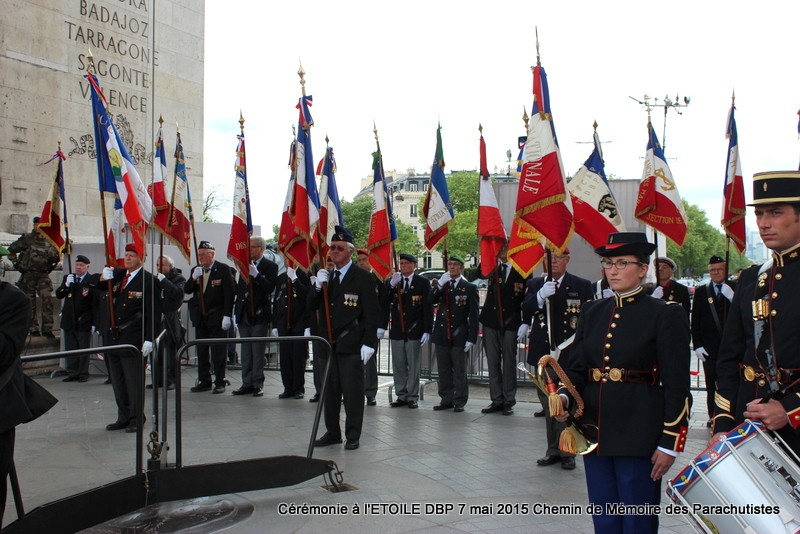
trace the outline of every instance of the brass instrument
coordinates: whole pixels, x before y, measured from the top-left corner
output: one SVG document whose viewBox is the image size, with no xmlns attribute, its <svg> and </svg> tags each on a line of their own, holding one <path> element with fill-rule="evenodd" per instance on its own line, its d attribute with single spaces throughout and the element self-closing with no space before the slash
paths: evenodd
<svg viewBox="0 0 800 534">
<path fill-rule="evenodd" d="M 559 450 L 565 453 L 585 455 L 593 451 L 598 446 L 597 439 L 598 429 L 595 424 L 585 421 L 581 421 L 584 409 L 584 402 L 556 360 L 551 355 L 546 355 L 539 359 L 535 374 L 529 371 L 524 363 L 518 363 L 517 369 L 525 372 L 536 386 L 550 398 L 550 413 L 557 415 L 562 414 L 560 399 L 555 393 L 555 385 L 546 371 L 546 367 L 550 366 L 559 378 L 562 384 L 572 396 L 575 402 L 575 408 L 573 413 L 566 412 L 566 421 L 567 425 L 559 439 Z M 554 409 L 554 401 L 558 401 L 558 408 Z"/>
</svg>

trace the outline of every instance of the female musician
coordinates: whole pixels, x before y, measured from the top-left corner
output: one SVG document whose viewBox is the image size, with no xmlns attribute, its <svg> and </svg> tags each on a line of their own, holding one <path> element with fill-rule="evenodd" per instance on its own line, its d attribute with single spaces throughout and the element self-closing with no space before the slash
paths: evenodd
<svg viewBox="0 0 800 534">
<path fill-rule="evenodd" d="M 609 234 L 607 245 L 596 249 L 614 296 L 586 303 L 582 311 L 567 374 L 585 403 L 585 416 L 598 423 L 598 446 L 593 452 L 584 456 L 589 502 L 602 507 L 593 517 L 596 532 L 609 533 L 657 531 L 658 514 L 647 515 L 647 511 L 660 502 L 660 481 L 684 447 L 691 401 L 689 380 L 690 350 L 689 327 L 685 312 L 681 307 L 646 295 L 641 284 L 648 270 L 650 255 L 656 247 L 647 241 L 645 234 L 636 231 Z M 625 515 L 618 505 L 645 506 L 635 514 Z"/>
</svg>

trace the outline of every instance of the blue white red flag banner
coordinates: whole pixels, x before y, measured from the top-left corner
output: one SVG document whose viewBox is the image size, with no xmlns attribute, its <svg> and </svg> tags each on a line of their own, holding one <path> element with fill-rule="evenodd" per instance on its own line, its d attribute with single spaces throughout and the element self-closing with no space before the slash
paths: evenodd
<svg viewBox="0 0 800 534">
<path fill-rule="evenodd" d="M 373 154 L 373 173 L 374 171 L 372 208 L 367 245 L 369 252 L 369 263 L 379 278 L 384 279 L 391 273 L 392 237 L 390 222 L 389 207 L 381 154 L 379 149 Z"/>
<path fill-rule="evenodd" d="M 423 208 L 423 212 L 426 218 L 426 227 L 424 233 L 424 238 L 426 249 L 431 250 L 448 234 L 450 221 L 454 219 L 455 215 L 450 200 L 449 192 L 444 171 L 445 161 L 444 163 L 440 124 L 437 128 L 437 144 L 433 163 L 431 169 L 431 176 Z"/>
<path fill-rule="evenodd" d="M 296 163 L 298 143 L 296 139 L 291 143 L 289 167 L 291 172 L 283 209 L 278 239 L 278 249 L 284 255 L 287 267 L 296 267 L 311 263 L 308 244 L 300 234 L 294 223 L 291 212 L 296 190 Z"/>
<path fill-rule="evenodd" d="M 550 250 L 560 254 L 567 246 L 574 230 L 571 199 L 567 193 L 566 176 L 564 172 L 550 107 L 549 92 L 545 71 L 540 65 L 533 68 L 533 102 L 532 115 L 529 123 L 517 198 L 516 209 L 509 242 L 508 261 L 523 277 L 528 277 L 541 260 L 544 252 L 541 243 L 545 242 Z"/>
<path fill-rule="evenodd" d="M 721 224 L 727 236 L 733 241 L 739 252 L 743 254 L 746 244 L 745 212 L 746 214 L 745 197 L 741 164 L 739 156 L 738 135 L 735 119 L 735 108 L 733 104 L 730 109 L 727 123 L 726 136 L 729 140 L 724 188 Z"/>
<path fill-rule="evenodd" d="M 683 245 L 687 231 L 687 216 L 677 188 L 652 125 L 648 119 L 648 143 L 635 211 L 636 218 L 668 237 L 679 246 Z"/>
<path fill-rule="evenodd" d="M 249 283 L 249 267 L 250 263 L 249 242 L 253 229 L 247 180 L 246 165 L 245 139 L 243 134 L 238 136 L 237 150 L 235 164 L 235 177 L 233 207 L 233 216 L 227 252 L 228 257 L 235 265 L 244 281 Z"/>
<path fill-rule="evenodd" d="M 616 201 L 608 183 L 605 173 L 601 147 L 598 134 L 595 129 L 594 136 L 594 147 L 592 153 L 569 183 L 568 187 L 573 205 L 575 232 L 587 241 L 592 247 L 597 248 L 607 243 L 607 236 L 611 233 L 625 231 L 625 225 L 623 221 Z"/>
<path fill-rule="evenodd" d="M 335 178 L 336 164 L 332 147 L 327 147 L 325 157 L 319 162 L 317 173 L 320 177 L 320 219 L 317 234 L 318 247 L 320 251 L 320 257 L 323 261 L 327 256 L 330 241 L 337 225 L 344 226 L 344 222 Z"/>
<path fill-rule="evenodd" d="M 518 139 L 518 144 L 519 152 L 517 158 L 517 164 L 515 173 L 518 178 L 522 170 L 522 166 L 524 162 L 524 151 L 527 140 L 527 136 L 519 136 Z"/>
<path fill-rule="evenodd" d="M 128 225 L 126 224 L 123 206 L 119 198 L 115 198 L 112 218 L 109 227 L 109 232 L 106 241 L 106 265 L 111 266 L 124 267 L 125 252 L 126 244 L 134 242 Z"/>
<path fill-rule="evenodd" d="M 169 204 L 170 214 L 166 230 L 166 235 L 180 250 L 187 262 L 191 262 L 191 236 L 194 220 L 192 203 L 186 169 L 185 155 L 182 145 L 181 136 L 178 132 L 175 153 L 175 168 L 171 200 Z"/>
<path fill-rule="evenodd" d="M 480 259 L 481 273 L 483 277 L 488 277 L 497 264 L 500 251 L 507 243 L 506 233 L 488 169 L 486 153 L 486 147 L 484 138 L 481 133 L 479 146 L 480 160 L 480 174 L 479 203 L 477 232 L 480 242 Z"/>
<path fill-rule="evenodd" d="M 143 259 L 146 254 L 145 246 L 147 226 L 152 217 L 153 207 L 152 202 L 126 147 L 107 111 L 105 101 L 96 78 L 91 73 L 86 75 L 92 91 L 93 121 L 95 130 L 95 142 L 97 149 L 97 157 L 99 184 L 101 193 L 110 192 L 116 194 L 121 203 L 125 218 L 130 230 L 132 241 L 136 247 L 139 257 Z"/>
<path fill-rule="evenodd" d="M 63 252 L 65 245 L 65 240 L 62 234 L 62 225 L 65 229 L 68 224 L 65 197 L 63 167 L 62 163 L 66 158 L 62 151 L 58 150 L 54 156 L 44 164 L 57 159 L 57 167 L 49 195 L 43 207 L 40 219 L 36 230 L 58 250 L 59 254 Z M 63 211 L 63 220 L 61 215 Z"/>
<path fill-rule="evenodd" d="M 162 235 L 166 235 L 166 228 L 168 223 L 169 211 L 169 203 L 167 202 L 165 190 L 165 179 L 167 172 L 166 159 L 162 133 L 162 129 L 159 127 L 155 147 L 155 152 L 153 160 L 153 182 L 147 186 L 147 188 L 153 203 L 153 211 L 154 209 L 152 224 Z"/>
</svg>

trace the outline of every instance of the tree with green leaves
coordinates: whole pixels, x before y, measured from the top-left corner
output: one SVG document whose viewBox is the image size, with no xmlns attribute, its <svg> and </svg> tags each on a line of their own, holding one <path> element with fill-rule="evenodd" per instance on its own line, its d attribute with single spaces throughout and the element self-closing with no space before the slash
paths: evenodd
<svg viewBox="0 0 800 534">
<path fill-rule="evenodd" d="M 369 234 L 369 227 L 372 211 L 372 195 L 364 195 L 350 202 L 346 201 L 341 202 L 342 215 L 347 229 L 354 235 L 354 243 L 357 248 L 365 248 Z M 395 222 L 399 239 L 395 241 L 394 247 L 397 252 L 409 253 L 417 255 L 421 252 L 422 245 L 411 226 L 396 220 Z"/>
</svg>

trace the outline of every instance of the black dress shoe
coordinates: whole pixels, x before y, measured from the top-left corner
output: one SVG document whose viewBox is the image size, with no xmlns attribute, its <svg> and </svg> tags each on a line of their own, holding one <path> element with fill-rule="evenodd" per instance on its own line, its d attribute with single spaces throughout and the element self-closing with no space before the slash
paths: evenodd
<svg viewBox="0 0 800 534">
<path fill-rule="evenodd" d="M 502 408 L 502 414 L 506 416 L 512 415 L 514 412 L 513 407 L 509 405 L 504 405 Z"/>
<path fill-rule="evenodd" d="M 452 409 L 455 413 L 459 413 L 464 412 L 464 407 L 462 406 L 456 406 Z"/>
<path fill-rule="evenodd" d="M 552 465 L 558 463 L 562 460 L 560 457 L 554 455 L 550 455 L 544 457 L 537 460 L 537 466 L 547 466 Z"/>
<path fill-rule="evenodd" d="M 61 381 L 66 382 L 70 382 L 77 381 L 78 379 L 78 377 L 69 375 L 71 376 L 68 376 L 66 377 Z"/>
<path fill-rule="evenodd" d="M 503 408 L 501 405 L 491 404 L 489 406 L 481 410 L 481 413 L 486 414 L 488 414 L 498 412 L 503 410 Z"/>
<path fill-rule="evenodd" d="M 83 376 L 79 376 L 78 379 L 77 379 L 79 383 L 83 383 L 88 382 L 89 378 L 88 376 Z"/>
<path fill-rule="evenodd" d="M 176 389 L 176 387 L 175 383 L 169 383 L 166 390 L 171 391 Z"/>
<path fill-rule="evenodd" d="M 407 405 L 409 409 L 417 409 L 418 407 L 418 405 L 416 401 L 415 401 L 412 400 L 407 402 Z"/>
<path fill-rule="evenodd" d="M 347 440 L 344 447 L 347 450 L 355 450 L 359 448 L 359 440 L 355 439 L 357 440 Z"/>
<path fill-rule="evenodd" d="M 434 412 L 435 411 L 441 411 L 451 409 L 454 407 L 453 404 L 440 404 L 433 407 Z"/>
<path fill-rule="evenodd" d="M 262 388 L 255 388 L 252 393 L 253 397 L 263 397 L 263 392 Z"/>
<path fill-rule="evenodd" d="M 280 399 L 285 399 L 293 397 L 293 394 L 287 391 L 285 391 L 277 396 Z"/>
<path fill-rule="evenodd" d="M 316 394 L 311 398 L 309 400 L 310 403 L 315 403 L 319 402 L 319 396 L 320 395 Z"/>
<path fill-rule="evenodd" d="M 145 387 L 145 389 L 150 390 L 154 389 L 153 388 L 153 384 L 147 384 Z"/>
<path fill-rule="evenodd" d="M 366 403 L 367 406 L 376 406 L 377 403 L 374 397 L 368 397 Z"/>
<path fill-rule="evenodd" d="M 576 467 L 576 465 L 574 457 L 565 457 L 561 459 L 561 464 L 562 469 L 569 470 L 574 470 Z"/>
<path fill-rule="evenodd" d="M 132 420 L 129 424 L 125 429 L 126 434 L 127 433 L 136 433 L 139 427 L 139 426 L 136 420 Z"/>
<path fill-rule="evenodd" d="M 342 443 L 342 437 L 336 438 L 326 432 L 320 439 L 316 439 L 314 443 L 316 447 L 323 447 Z"/>
<path fill-rule="evenodd" d="M 226 387 L 225 389 L 225 385 L 219 384 L 221 385 L 216 385 L 213 389 L 212 394 L 220 394 L 225 393 Z"/>
<path fill-rule="evenodd" d="M 396 407 L 400 407 L 408 404 L 408 402 L 404 400 L 401 399 L 397 399 L 397 400 L 390 403 L 390 407 L 394 408 Z"/>
<path fill-rule="evenodd" d="M 104 384 L 112 384 L 112 382 L 110 378 L 107 378 L 104 382 Z"/>
<path fill-rule="evenodd" d="M 113 431 L 118 430 L 125 429 L 129 426 L 129 421 L 117 421 L 115 422 L 107 425 L 106 428 L 107 431 Z"/>
<path fill-rule="evenodd" d="M 194 386 L 189 390 L 192 392 L 202 392 L 209 391 L 213 388 L 211 384 L 201 384 L 199 385 Z"/>
<path fill-rule="evenodd" d="M 232 390 L 232 395 L 237 396 L 248 394 L 254 392 L 254 388 L 243 386 L 233 391 Z"/>
<path fill-rule="evenodd" d="M 295 399 L 303 399 L 304 397 L 304 393 L 302 392 L 297 392 L 292 395 L 292 397 Z"/>
<path fill-rule="evenodd" d="M 539 418 L 545 416 L 545 410 L 543 409 L 537 412 L 534 412 L 533 416 Z"/>
</svg>

